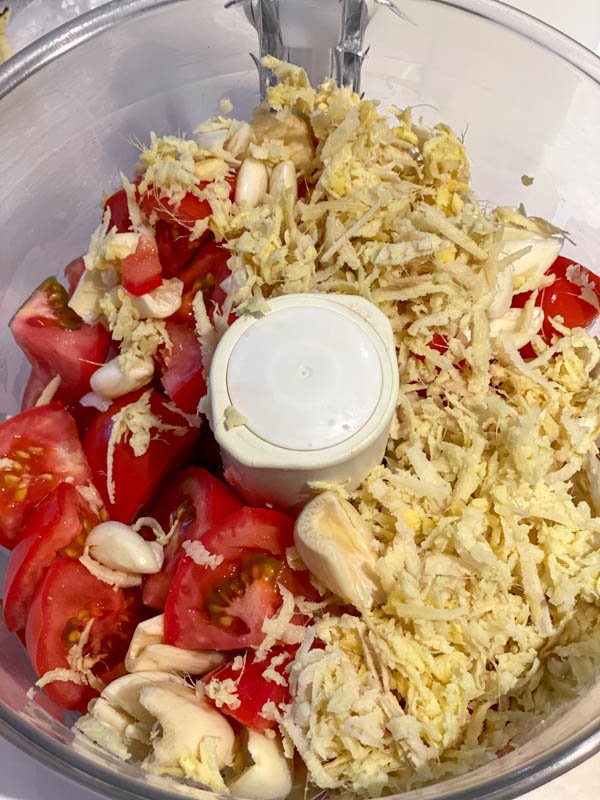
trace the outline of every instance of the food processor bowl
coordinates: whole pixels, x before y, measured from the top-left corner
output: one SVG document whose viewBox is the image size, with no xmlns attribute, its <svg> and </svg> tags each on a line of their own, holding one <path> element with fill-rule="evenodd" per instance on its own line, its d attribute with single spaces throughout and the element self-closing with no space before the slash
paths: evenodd
<svg viewBox="0 0 600 800">
<path fill-rule="evenodd" d="M 16 413 L 29 368 L 6 328 L 13 313 L 38 283 L 86 250 L 90 235 L 99 222 L 102 196 L 119 185 L 119 171 L 130 174 L 137 157 L 135 142 L 147 141 L 150 133 L 191 133 L 195 125 L 219 111 L 219 100 L 229 96 L 237 117 L 246 117 L 259 99 L 259 79 L 250 53 L 258 53 L 256 32 L 248 19 L 248 4 L 227 9 L 217 0 L 119 0 L 98 8 L 31 45 L 0 68 L 0 151 L 3 157 L 0 205 L 1 274 L 0 409 L 5 415 Z M 445 122 L 463 136 L 472 161 L 473 186 L 480 197 L 491 204 L 523 204 L 529 213 L 543 216 L 566 230 L 576 246 L 578 260 L 600 273 L 600 60 L 584 47 L 521 12 L 493 0 L 396 0 L 398 15 L 388 3 L 368 5 L 371 16 L 363 41 L 339 52 L 330 17 L 335 0 L 306 0 L 306 12 L 321 37 L 313 40 L 296 20 L 282 28 L 280 45 L 316 72 L 359 58 L 362 65 L 361 86 L 366 95 L 402 107 L 410 104 L 427 123 Z M 26 694 L 36 678 L 19 639 L 3 628 L 0 632 L 0 730 L 9 740 L 50 767 L 113 800 L 143 798 L 181 798 L 176 787 L 73 737 L 70 718 L 42 695 L 30 700 Z M 402 795 L 403 800 L 503 800 L 523 793 L 573 767 L 600 748 L 600 682 L 530 731 L 515 750 L 470 772 Z M 285 19 L 289 0 L 276 4 Z M 568 242 L 564 252 L 571 256 L 575 247 Z M 4 569 L 8 553 L 1 552 L 0 563 Z"/>
</svg>

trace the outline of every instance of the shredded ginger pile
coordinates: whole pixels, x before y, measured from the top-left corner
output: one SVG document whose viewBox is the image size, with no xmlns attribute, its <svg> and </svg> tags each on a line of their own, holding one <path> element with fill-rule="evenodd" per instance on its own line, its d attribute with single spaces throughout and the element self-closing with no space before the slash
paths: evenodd
<svg viewBox="0 0 600 800">
<path fill-rule="evenodd" d="M 396 337 L 401 391 L 384 461 L 349 498 L 383 545 L 377 568 L 388 599 L 380 607 L 350 615 L 321 611 L 289 674 L 294 700 L 277 718 L 289 748 L 293 743 L 306 763 L 313 782 L 324 789 L 371 795 L 400 791 L 452 775 L 495 757 L 559 703 L 573 697 L 600 673 L 600 500 L 597 438 L 600 433 L 600 352 L 597 341 L 582 329 L 569 330 L 550 347 L 536 334 L 530 338 L 536 357 L 524 362 L 511 336 L 491 336 L 488 310 L 497 292 L 497 277 L 512 261 L 500 252 L 504 224 L 548 235 L 560 233 L 553 226 L 513 208 L 483 209 L 469 186 L 469 167 L 463 143 L 443 124 L 432 128 L 413 122 L 410 110 L 386 109 L 328 81 L 314 90 L 300 69 L 267 58 L 281 81 L 270 91 L 256 130 L 277 119 L 281 138 L 253 136 L 244 153 L 231 157 L 219 142 L 205 153 L 200 145 L 155 139 L 141 160 L 158 174 L 159 153 L 168 151 L 166 191 L 203 193 L 189 176 L 196 162 L 213 157 L 234 165 L 248 154 L 270 165 L 279 158 L 293 158 L 306 183 L 304 197 L 267 198 L 256 208 L 241 211 L 221 192 L 208 197 L 213 211 L 208 226 L 231 251 L 229 296 L 215 330 L 198 329 L 209 357 L 232 307 L 240 313 L 261 308 L 270 297 L 293 292 L 336 292 L 362 295 L 388 316 Z M 537 290 L 549 284 L 547 276 L 533 274 L 519 288 L 534 291 L 518 322 L 524 331 L 531 320 Z M 232 138 L 242 123 L 220 117 L 201 127 L 200 137 L 223 130 Z M 309 126 L 309 144 L 284 139 L 287 124 Z M 188 176 L 178 185 L 173 161 Z M 325 650 L 312 647 L 313 637 L 325 642 Z"/>
</svg>

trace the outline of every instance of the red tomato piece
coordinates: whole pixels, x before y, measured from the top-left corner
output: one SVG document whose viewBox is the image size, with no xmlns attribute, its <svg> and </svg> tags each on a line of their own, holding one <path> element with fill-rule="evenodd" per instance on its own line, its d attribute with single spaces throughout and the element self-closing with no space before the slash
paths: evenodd
<svg viewBox="0 0 600 800">
<path fill-rule="evenodd" d="M 47 384 L 32 370 L 29 376 L 27 383 L 25 387 L 22 401 L 21 410 L 24 411 L 33 407 Z"/>
<path fill-rule="evenodd" d="M 207 551 L 223 558 L 214 568 L 197 564 L 189 555 L 182 558 L 171 586 L 165 607 L 165 642 L 185 648 L 228 650 L 259 646 L 263 639 L 262 625 L 265 619 L 274 615 L 282 604 L 278 583 L 293 593 L 306 595 L 306 580 L 302 573 L 294 573 L 285 562 L 285 551 L 293 542 L 293 520 L 275 511 L 245 507 L 217 523 L 201 540 Z"/>
<path fill-rule="evenodd" d="M 198 429 L 190 427 L 182 416 L 168 407 L 168 401 L 156 392 L 152 391 L 149 404 L 151 411 L 163 425 L 176 426 L 178 431 L 166 429 L 154 431 L 148 449 L 143 455 L 136 457 L 129 443 L 128 435 L 115 445 L 113 459 L 114 500 L 110 499 L 107 485 L 108 455 L 108 444 L 114 423 L 113 417 L 126 406 L 137 401 L 146 390 L 139 390 L 116 400 L 106 412 L 98 414 L 85 437 L 84 446 L 94 477 L 94 483 L 103 498 L 111 518 L 127 524 L 133 520 L 142 506 L 151 498 L 155 490 L 174 470 L 186 465 L 199 435 Z"/>
<path fill-rule="evenodd" d="M 187 193 L 177 205 L 173 203 L 158 189 L 154 185 L 149 185 L 138 201 L 143 213 L 149 218 L 154 214 L 160 219 L 170 224 L 178 225 L 191 231 L 198 220 L 206 219 L 212 212 L 210 204 L 207 200 L 202 200 L 191 193 Z M 229 176 L 225 179 L 230 185 L 230 198 L 235 193 L 236 176 Z M 208 182 L 200 182 L 197 187 L 202 191 L 208 186 Z M 203 235 L 208 237 L 208 231 Z"/>
<path fill-rule="evenodd" d="M 270 650 L 265 660 L 256 663 L 252 652 L 247 652 L 244 657 L 244 664 L 241 670 L 233 670 L 233 661 L 225 664 L 203 678 L 203 683 L 208 684 L 213 678 L 222 681 L 230 679 L 236 683 L 236 696 L 241 702 L 236 709 L 225 704 L 221 705 L 220 710 L 245 725 L 261 733 L 276 726 L 276 721 L 262 717 L 261 710 L 267 702 L 273 702 L 278 709 L 290 701 L 291 697 L 287 679 L 286 667 L 294 660 L 298 646 L 288 646 L 286 647 L 275 647 Z M 284 685 L 263 678 L 263 673 L 275 658 L 276 662 L 273 669 L 287 680 Z M 282 656 L 286 658 L 281 663 L 277 663 Z M 206 699 L 212 702 L 207 694 Z"/>
<path fill-rule="evenodd" d="M 161 572 L 147 577 L 144 583 L 143 600 L 146 605 L 160 610 L 164 609 L 168 591 L 180 561 L 183 542 L 201 539 L 206 532 L 222 519 L 242 507 L 242 502 L 231 488 L 202 468 L 193 467 L 186 470 L 175 478 L 153 512 L 153 516 L 159 521 L 164 530 L 170 530 L 175 521 L 179 525 L 165 549 L 165 559 Z"/>
<path fill-rule="evenodd" d="M 145 193 L 141 195 L 139 202 L 140 208 L 149 219 L 153 213 L 160 219 L 172 225 L 177 225 L 191 231 L 196 221 L 204 219 L 211 214 L 211 207 L 207 200 L 201 200 L 190 192 L 185 195 L 177 206 L 152 185 L 149 185 Z M 208 184 L 202 183 L 199 188 L 203 188 Z"/>
<path fill-rule="evenodd" d="M 203 374 L 202 352 L 200 344 L 193 330 L 185 324 L 176 324 L 168 321 L 166 328 L 171 344 L 171 349 L 165 355 L 165 362 L 166 370 L 160 379 L 165 391 L 178 408 L 187 413 L 196 413 L 199 401 L 206 393 L 206 384 Z"/>
<path fill-rule="evenodd" d="M 10 549 L 23 537 L 22 527 L 27 516 L 34 506 L 51 492 L 62 481 L 71 481 L 76 485 L 87 484 L 91 479 L 91 472 L 80 443 L 74 421 L 58 402 L 25 411 L 0 424 L 0 458 L 8 464 L 0 470 L 0 544 Z"/>
<path fill-rule="evenodd" d="M 122 281 L 123 287 L 133 295 L 140 296 L 153 290 L 162 284 L 162 269 L 158 254 L 156 239 L 152 236 L 141 233 L 134 253 L 121 260 Z"/>
<path fill-rule="evenodd" d="M 120 189 L 105 200 L 104 209 L 110 209 L 111 214 L 110 219 L 109 228 L 116 227 L 118 232 L 122 233 L 130 231 L 131 227 L 131 221 L 128 208 L 127 194 L 124 189 Z"/>
<path fill-rule="evenodd" d="M 227 263 L 231 253 L 221 245 L 212 240 L 202 247 L 190 265 L 177 276 L 184 282 L 182 301 L 181 306 L 172 318 L 177 321 L 185 322 L 194 328 L 195 322 L 192 304 L 197 291 L 201 291 L 209 304 L 210 312 L 214 307 L 214 303 L 210 302 L 216 296 L 218 301 L 217 305 L 220 309 L 225 298 L 225 292 L 220 288 L 220 284 L 230 273 Z"/>
<path fill-rule="evenodd" d="M 68 297 L 71 298 L 85 270 L 85 264 L 82 256 L 70 262 L 65 268 L 64 274 L 68 284 Z"/>
<path fill-rule="evenodd" d="M 28 517 L 23 530 L 23 537 L 11 554 L 4 581 L 3 593 L 4 615 L 6 625 L 9 630 L 20 630 L 25 628 L 27 617 L 36 589 L 48 568 L 60 556 L 77 559 L 82 553 L 87 533 L 101 521 L 92 511 L 72 484 L 62 483 L 36 507 Z"/>
<path fill-rule="evenodd" d="M 92 575 L 78 560 L 59 558 L 47 571 L 35 594 L 28 616 L 26 630 L 26 645 L 34 669 L 39 677 L 51 670 L 70 667 L 67 656 L 71 647 L 76 644 L 90 619 L 95 619 L 84 652 L 85 656 L 102 656 L 93 672 L 100 677 L 119 662 L 126 651 L 136 618 L 134 595 L 128 601 L 122 589 L 115 589 Z M 48 696 L 63 708 L 85 712 L 88 702 L 99 693 L 88 685 L 65 681 L 54 681 L 44 686 Z"/>
<path fill-rule="evenodd" d="M 555 336 L 562 336 L 551 324 L 550 318 L 561 316 L 567 328 L 586 327 L 598 316 L 599 312 L 595 306 L 583 298 L 582 294 L 585 290 L 583 284 L 587 284 L 587 289 L 592 291 L 600 304 L 600 278 L 586 268 L 566 257 L 559 256 L 552 265 L 546 274 L 555 276 L 554 284 L 541 290 L 537 296 L 535 305 L 542 308 L 544 312 L 544 321 L 542 325 L 541 334 L 546 344 L 551 344 Z M 517 294 L 513 299 L 512 306 L 516 308 L 523 308 L 531 296 L 531 292 Z M 570 267 L 575 267 L 580 278 L 575 282 L 566 274 Z M 524 358 L 534 357 L 535 353 L 529 344 L 521 353 Z"/>
<path fill-rule="evenodd" d="M 10 324 L 11 333 L 29 361 L 36 376 L 45 385 L 58 374 L 62 380 L 56 398 L 66 403 L 76 403 L 89 389 L 89 380 L 98 365 L 104 363 L 110 344 L 110 335 L 100 324 L 88 325 L 67 305 L 68 299 L 67 292 L 55 278 L 48 278 L 34 292 L 22 307 L 17 311 Z"/>
<path fill-rule="evenodd" d="M 162 266 L 162 274 L 168 278 L 176 276 L 191 262 L 201 245 L 200 241 L 190 242 L 190 235 L 189 231 L 177 225 L 173 225 L 159 218 L 156 224 L 155 230 L 159 259 Z"/>
</svg>

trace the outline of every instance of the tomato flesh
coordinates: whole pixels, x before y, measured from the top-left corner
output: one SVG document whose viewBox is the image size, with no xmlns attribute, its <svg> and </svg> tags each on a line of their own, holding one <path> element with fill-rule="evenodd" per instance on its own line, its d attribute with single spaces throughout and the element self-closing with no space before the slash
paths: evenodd
<svg viewBox="0 0 600 800">
<path fill-rule="evenodd" d="M 169 589 L 180 562 L 183 542 L 201 539 L 217 522 L 241 508 L 243 504 L 233 490 L 202 468 L 193 467 L 186 470 L 175 478 L 153 513 L 165 530 L 170 530 L 175 521 L 179 525 L 165 549 L 165 559 L 161 572 L 146 578 L 143 590 L 143 600 L 146 605 L 160 610 L 164 608 Z"/>
<path fill-rule="evenodd" d="M 170 351 L 165 355 L 166 368 L 161 381 L 166 393 L 179 409 L 192 415 L 196 413 L 200 399 L 206 395 L 207 388 L 203 373 L 202 349 L 199 342 L 193 330 L 185 324 L 176 324 L 172 322 L 167 322 L 167 334 L 171 343 Z"/>
<path fill-rule="evenodd" d="M 141 296 L 159 287 L 162 283 L 162 268 L 159 258 L 156 240 L 152 235 L 140 234 L 137 246 L 134 253 L 121 260 L 122 283 L 124 288 L 135 296 Z"/>
<path fill-rule="evenodd" d="M 290 701 L 291 697 L 287 679 L 286 667 L 293 662 L 298 646 L 289 646 L 271 648 L 265 660 L 256 662 L 251 651 L 244 655 L 244 663 L 241 670 L 233 669 L 233 661 L 225 664 L 203 678 L 203 683 L 208 684 L 213 678 L 220 681 L 231 679 L 237 684 L 235 694 L 241 703 L 236 709 L 226 704 L 220 705 L 220 710 L 244 725 L 262 733 L 271 728 L 275 728 L 277 723 L 262 716 L 261 711 L 267 702 L 273 702 L 278 709 Z M 275 658 L 273 669 L 286 679 L 285 685 L 267 680 L 262 674 Z M 209 696 L 205 694 L 207 701 L 212 702 Z M 277 663 L 283 655 L 286 659 Z"/>
<path fill-rule="evenodd" d="M 110 218 L 109 229 L 116 227 L 118 233 L 124 233 L 131 230 L 131 221 L 129 213 L 127 195 L 125 189 L 120 189 L 109 197 L 104 204 L 104 210 L 110 209 Z"/>
<path fill-rule="evenodd" d="M 182 558 L 170 588 L 165 607 L 165 642 L 184 648 L 228 650 L 259 646 L 265 637 L 261 627 L 265 618 L 273 616 L 283 601 L 277 584 L 282 585 L 294 594 L 305 594 L 306 584 L 302 582 L 302 575 L 291 570 L 285 560 L 285 550 L 293 544 L 293 520 L 278 512 L 245 507 L 220 521 L 201 540 L 208 552 L 223 558 L 215 568 L 198 564 L 187 555 Z"/>
<path fill-rule="evenodd" d="M 110 335 L 101 324 L 91 325 L 84 323 L 78 315 L 67 306 L 68 298 L 66 290 L 53 278 L 49 278 L 38 287 L 11 320 L 10 329 L 17 343 L 31 364 L 33 373 L 45 386 L 57 375 L 61 375 L 61 383 L 56 398 L 67 403 L 76 403 L 89 389 L 90 377 L 100 364 L 104 363 L 110 344 Z"/>
<path fill-rule="evenodd" d="M 555 276 L 554 284 L 541 290 L 536 299 L 535 305 L 542 308 L 544 316 L 541 332 L 541 336 L 547 344 L 551 344 L 556 336 L 562 336 L 552 325 L 550 319 L 561 315 L 567 328 L 586 327 L 599 315 L 598 309 L 582 297 L 583 287 L 569 278 L 566 271 L 571 267 L 576 267 L 581 277 L 581 282 L 587 284 L 600 303 L 600 278 L 590 271 L 569 258 L 559 256 L 551 266 L 546 274 Z M 531 296 L 531 291 L 517 294 L 513 299 L 512 306 L 516 308 L 523 308 Z M 533 347 L 529 346 L 522 350 L 523 357 L 535 357 Z"/>
<path fill-rule="evenodd" d="M 114 422 L 112 418 L 125 406 L 137 401 L 145 390 L 139 390 L 116 400 L 106 412 L 98 414 L 85 436 L 84 447 L 92 470 L 94 483 L 105 502 L 110 518 L 129 524 L 140 509 L 152 496 L 155 490 L 172 471 L 187 464 L 199 434 L 198 429 L 190 427 L 182 416 L 169 408 L 167 399 L 152 390 L 149 403 L 151 412 L 165 425 L 175 426 L 186 431 L 181 435 L 172 430 L 154 430 L 148 449 L 143 455 L 136 457 L 129 443 L 129 437 L 125 436 L 114 448 L 113 460 L 114 500 L 110 499 L 107 485 L 108 461 L 108 445 Z"/>
<path fill-rule="evenodd" d="M 33 666 L 39 678 L 52 669 L 69 669 L 67 655 L 71 647 L 76 644 L 90 618 L 95 620 L 83 655 L 103 656 L 96 669 L 100 675 L 102 670 L 107 671 L 110 662 L 117 662 L 126 650 L 131 633 L 130 616 L 124 592 L 120 589 L 115 589 L 92 575 L 79 561 L 63 557 L 49 567 L 35 594 L 28 616 L 25 635 L 27 648 Z M 53 681 L 45 686 L 45 690 L 51 699 L 63 708 L 85 712 L 88 702 L 99 693 L 87 685 L 80 685 L 70 681 Z"/>
<path fill-rule="evenodd" d="M 158 253 L 163 275 L 168 278 L 176 276 L 192 261 L 200 246 L 200 241 L 190 242 L 190 232 L 177 225 L 173 225 L 159 218 L 156 224 L 155 231 Z"/>
<path fill-rule="evenodd" d="M 208 217 L 212 212 L 210 204 L 207 200 L 203 200 L 188 191 L 177 205 L 173 203 L 155 186 L 149 185 L 139 199 L 139 206 L 148 219 L 154 215 L 159 219 L 173 225 L 177 225 L 190 231 L 194 228 L 195 223 Z M 235 193 L 235 176 L 229 176 L 225 179 L 230 185 L 230 197 Z M 198 188 L 201 192 L 208 186 L 208 182 L 202 182 L 198 184 Z M 207 231 L 196 241 L 200 242 L 209 235 Z"/>
<path fill-rule="evenodd" d="M 61 482 L 67 480 L 79 485 L 87 484 L 92 476 L 91 471 L 81 446 L 73 419 L 58 402 L 21 412 L 0 425 L 0 458 L 5 465 L 0 471 L 0 544 L 10 549 L 23 537 L 23 524 L 29 512 Z"/>
<path fill-rule="evenodd" d="M 11 554 L 5 577 L 3 591 L 4 618 L 8 630 L 20 630 L 25 628 L 28 613 L 36 590 L 46 571 L 60 555 L 76 559 L 82 554 L 86 535 L 100 520 L 90 509 L 79 493 L 71 484 L 62 483 L 36 507 L 28 517 L 23 530 L 23 537 Z"/>
<path fill-rule="evenodd" d="M 71 298 L 81 278 L 85 271 L 85 264 L 82 256 L 68 263 L 64 270 L 64 274 L 68 284 L 68 297 Z"/>
</svg>

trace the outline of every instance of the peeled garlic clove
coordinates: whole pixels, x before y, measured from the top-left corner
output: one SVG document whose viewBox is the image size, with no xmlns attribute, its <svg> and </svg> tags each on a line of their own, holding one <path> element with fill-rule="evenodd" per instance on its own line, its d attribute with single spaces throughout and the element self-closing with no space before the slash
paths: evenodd
<svg viewBox="0 0 600 800">
<path fill-rule="evenodd" d="M 232 728 L 223 715 L 201 697 L 189 686 L 148 685 L 141 688 L 139 702 L 160 725 L 162 734 L 153 741 L 154 763 L 158 765 L 177 765 L 182 755 L 186 754 L 197 757 L 202 739 L 210 737 L 214 743 L 217 766 L 220 769 L 232 763 L 234 754 L 235 736 Z"/>
<path fill-rule="evenodd" d="M 81 277 L 73 294 L 67 305 L 74 310 L 86 323 L 93 324 L 97 322 L 101 313 L 99 302 L 104 295 L 119 284 L 119 275 L 116 269 L 110 267 L 102 269 L 86 270 Z"/>
<path fill-rule="evenodd" d="M 233 795 L 251 800 L 284 800 L 291 791 L 293 779 L 292 762 L 284 757 L 281 743 L 276 739 L 271 739 L 249 728 L 247 749 L 254 763 L 244 771 L 240 777 L 227 785 Z"/>
<path fill-rule="evenodd" d="M 133 717 L 122 710 L 113 706 L 104 697 L 97 697 L 90 701 L 87 713 L 111 728 L 120 735 L 124 735 L 129 725 L 134 722 Z"/>
<path fill-rule="evenodd" d="M 306 505 L 296 520 L 294 535 L 295 544 L 301 558 L 313 574 L 334 594 L 360 608 L 371 608 L 374 604 L 383 600 L 382 588 L 376 573 L 377 543 L 372 531 L 353 506 L 334 492 L 328 491 L 317 496 Z"/>
<path fill-rule="evenodd" d="M 155 670 L 160 671 L 194 675 L 201 675 L 221 665 L 226 659 L 222 654 L 214 651 L 188 650 L 164 644 L 164 613 L 138 624 L 131 640 L 125 660 L 125 667 L 128 672 L 151 671 Z"/>
<path fill-rule="evenodd" d="M 250 126 L 247 122 L 244 122 L 235 129 L 225 144 L 225 149 L 229 151 L 235 158 L 240 158 L 246 153 L 250 144 L 252 137 L 252 130 Z"/>
<path fill-rule="evenodd" d="M 124 572 L 138 574 L 153 574 L 160 571 L 164 557 L 162 547 L 155 542 L 148 542 L 126 525 L 116 521 L 109 521 L 98 524 L 90 533 L 86 541 L 90 556 L 101 564 L 112 569 Z"/>
<path fill-rule="evenodd" d="M 152 358 L 137 358 L 124 373 L 121 369 L 118 356 L 111 360 L 97 369 L 90 378 L 90 386 L 93 393 L 103 399 L 112 399 L 120 397 L 146 385 L 152 379 L 154 372 L 154 364 Z"/>
<path fill-rule="evenodd" d="M 528 278 L 545 274 L 561 252 L 563 241 L 560 237 L 536 237 L 532 232 L 528 239 L 507 239 L 502 242 L 502 251 L 499 258 L 511 255 L 529 247 L 529 251 L 515 259 L 510 265 L 513 279 L 513 289 L 519 289 Z"/>
<path fill-rule="evenodd" d="M 281 198 L 283 192 L 291 192 L 293 204 L 297 199 L 297 179 L 296 170 L 293 162 L 288 160 L 276 165 L 272 171 L 269 182 L 269 194 L 275 199 Z"/>
<path fill-rule="evenodd" d="M 248 207 L 253 208 L 263 202 L 267 190 L 268 182 L 268 174 L 265 165 L 261 162 L 252 158 L 246 158 L 243 162 L 239 170 L 236 183 L 235 200 L 236 204 Z"/>
<path fill-rule="evenodd" d="M 183 289 L 183 283 L 179 278 L 164 279 L 162 284 L 152 291 L 140 296 L 130 295 L 131 304 L 136 310 L 142 319 L 151 318 L 163 319 L 169 317 L 180 308 Z"/>
<path fill-rule="evenodd" d="M 109 683 L 102 692 L 101 697 L 113 708 L 126 712 L 135 720 L 144 724 L 149 732 L 154 722 L 154 718 L 140 702 L 140 692 L 144 686 L 161 684 L 165 682 L 171 684 L 184 685 L 184 679 L 169 673 L 153 672 L 138 672 L 133 674 L 123 676 Z"/>
<path fill-rule="evenodd" d="M 523 347 L 537 334 L 541 327 L 544 319 L 544 313 L 542 309 L 535 307 L 526 328 L 522 327 L 525 321 L 523 309 L 510 309 L 501 319 L 495 319 L 490 322 L 489 334 L 491 339 L 498 339 L 510 343 L 514 348 L 519 349 Z"/>
</svg>

